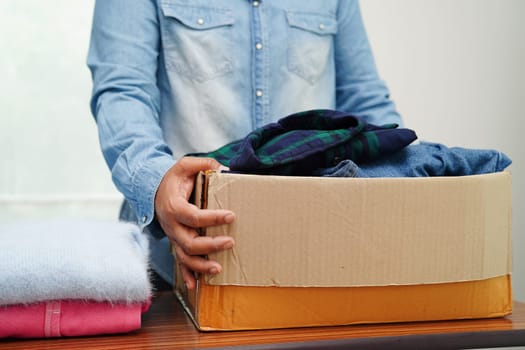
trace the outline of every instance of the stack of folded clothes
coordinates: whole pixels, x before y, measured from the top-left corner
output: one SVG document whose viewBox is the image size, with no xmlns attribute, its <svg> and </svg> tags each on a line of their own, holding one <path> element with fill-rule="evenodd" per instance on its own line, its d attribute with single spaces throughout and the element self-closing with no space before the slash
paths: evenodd
<svg viewBox="0 0 525 350">
<path fill-rule="evenodd" d="M 137 226 L 127 223 L 72 220 L 33 223 L 4 224 L 0 226 L 0 337 L 51 337 L 74 336 L 128 332 L 141 327 L 141 314 L 148 309 L 151 296 L 151 286 L 148 273 L 148 241 Z"/>
<path fill-rule="evenodd" d="M 193 153 L 188 156 L 210 157 L 215 159 L 235 173 L 274 175 L 347 177 L 413 177 L 440 176 L 460 176 L 484 174 L 502 171 L 512 163 L 511 159 L 497 150 L 485 149 L 470 149 L 459 147 L 448 147 L 442 144 L 430 142 L 412 143 L 418 138 L 412 129 L 400 128 L 395 123 L 379 126 L 367 123 L 364 119 L 336 110 L 319 109 L 295 113 L 253 131 L 243 138 L 206 153 Z"/>
</svg>

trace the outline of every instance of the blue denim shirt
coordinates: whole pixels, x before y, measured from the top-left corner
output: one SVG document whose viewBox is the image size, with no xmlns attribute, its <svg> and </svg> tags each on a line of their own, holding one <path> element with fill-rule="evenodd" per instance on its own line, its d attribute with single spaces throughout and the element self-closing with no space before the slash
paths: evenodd
<svg viewBox="0 0 525 350">
<path fill-rule="evenodd" d="M 290 114 L 309 109 L 336 109 L 362 117 L 372 124 L 401 123 L 384 83 L 379 79 L 362 21 L 358 2 L 353 0 L 159 0 L 155 1 L 101 0 L 96 2 L 88 61 L 93 78 L 92 112 L 97 122 L 101 147 L 115 184 L 128 200 L 143 225 L 149 224 L 154 216 L 154 197 L 162 177 L 177 159 L 188 153 L 211 151 L 229 142 L 243 137 L 252 130 Z"/>
</svg>

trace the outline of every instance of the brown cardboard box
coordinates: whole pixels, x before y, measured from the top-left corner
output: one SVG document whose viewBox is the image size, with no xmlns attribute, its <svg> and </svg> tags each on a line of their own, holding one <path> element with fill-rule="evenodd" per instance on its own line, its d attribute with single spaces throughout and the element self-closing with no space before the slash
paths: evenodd
<svg viewBox="0 0 525 350">
<path fill-rule="evenodd" d="M 234 236 L 236 244 L 232 250 L 210 255 L 223 266 L 223 272 L 216 276 L 200 276 L 196 291 L 188 292 L 177 277 L 176 293 L 200 330 L 236 330 L 369 323 L 495 317 L 510 314 L 512 306 L 511 280 L 511 181 L 509 172 L 492 174 L 458 177 L 365 179 L 262 176 L 218 173 L 200 174 L 195 189 L 196 204 L 204 208 L 226 208 L 235 211 L 237 219 L 233 224 L 209 228 L 202 234 Z"/>
</svg>

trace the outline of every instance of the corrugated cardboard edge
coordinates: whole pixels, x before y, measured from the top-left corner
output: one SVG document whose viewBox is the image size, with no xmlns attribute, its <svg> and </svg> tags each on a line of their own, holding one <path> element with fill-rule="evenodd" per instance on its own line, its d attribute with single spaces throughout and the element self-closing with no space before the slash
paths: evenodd
<svg viewBox="0 0 525 350">
<path fill-rule="evenodd" d="M 179 301 L 185 312 L 190 318 L 195 327 L 199 330 L 210 330 L 208 329 L 201 329 L 201 328 L 198 322 L 195 317 L 198 315 L 198 311 L 193 309 L 187 302 L 187 291 L 179 287 L 174 288 L 174 293 L 176 297 Z"/>
<path fill-rule="evenodd" d="M 469 219 L 467 230 L 472 232 L 466 243 L 462 243 L 463 236 L 450 235 L 445 239 L 456 240 L 453 245 L 441 243 L 441 261 L 446 262 L 455 257 L 459 264 L 444 266 L 428 266 L 422 263 L 433 251 L 417 256 L 419 248 L 410 250 L 417 257 L 400 268 L 390 263 L 396 259 L 391 256 L 383 261 L 375 259 L 372 263 L 352 260 L 360 251 L 353 251 L 348 261 L 346 256 L 337 261 L 337 266 L 331 265 L 318 271 L 310 269 L 298 277 L 297 266 L 285 270 L 282 266 L 294 266 L 299 260 L 314 266 L 316 256 L 311 249 L 301 256 L 285 249 L 276 255 L 261 253 L 262 242 L 257 242 L 253 235 L 248 238 L 253 242 L 242 241 L 242 232 L 235 232 L 238 227 L 247 230 L 257 229 L 252 225 L 265 225 L 257 216 L 248 218 L 252 226 L 246 225 L 239 216 L 233 225 L 208 228 L 206 235 L 233 235 L 238 243 L 234 249 L 209 256 L 223 265 L 223 273 L 217 276 L 208 276 L 207 283 L 225 285 L 314 287 L 319 286 L 371 286 L 427 284 L 477 280 L 508 274 L 511 268 L 511 222 L 510 173 L 502 173 L 459 177 L 427 178 L 337 179 L 302 178 L 210 173 L 203 176 L 209 188 L 207 208 L 227 208 L 240 213 L 247 199 L 266 201 L 266 208 L 287 211 L 286 217 L 277 215 L 277 219 L 287 219 L 294 214 L 294 203 L 280 207 L 284 203 L 291 202 L 298 191 L 312 191 L 305 196 L 326 203 L 334 200 L 333 196 L 324 197 L 324 185 L 331 186 L 337 181 L 338 192 L 344 192 L 345 196 L 359 195 L 359 201 L 355 201 L 351 210 L 357 213 L 353 219 L 359 227 L 365 225 L 356 218 L 363 217 L 369 227 L 374 220 L 381 220 L 383 190 L 394 196 L 400 195 L 400 186 L 410 190 L 405 201 L 386 208 L 399 215 L 402 223 L 420 225 L 416 230 L 427 230 L 427 238 L 440 237 L 440 231 L 433 232 L 431 226 L 446 223 L 447 215 L 456 215 L 451 210 L 465 211 L 456 216 L 463 221 L 463 215 Z M 434 205 L 437 213 L 445 213 L 444 217 L 433 217 L 423 210 L 426 222 L 418 222 L 411 213 L 428 204 Z M 477 231 L 484 229 L 484 225 L 500 226 L 503 237 L 489 236 L 479 239 Z M 384 262 L 383 270 L 379 272 L 361 271 L 351 271 L 351 266 L 377 266 Z M 451 192 L 446 195 L 454 198 L 449 203 L 446 198 L 436 202 L 434 196 L 443 188 Z M 266 240 L 277 241 L 283 237 L 271 235 L 276 225 L 268 227 Z M 326 272 L 338 269 L 352 272 L 336 275 L 334 279 Z M 321 250 L 346 254 L 336 245 Z M 418 235 L 413 235 L 404 245 L 417 245 Z M 287 244 L 299 242 L 300 235 L 294 226 L 295 237 Z M 324 242 L 311 235 L 315 239 L 308 244 L 315 247 Z M 388 256 L 389 251 L 378 251 L 374 257 Z M 259 186 L 255 197 L 250 198 L 250 190 Z M 369 237 L 363 240 L 389 238 L 385 235 Z M 389 246 L 395 246 L 397 238 L 405 236 L 397 236 L 389 241 Z M 344 237 L 337 233 L 336 242 L 344 243 Z M 423 265 L 427 270 L 415 273 L 409 269 L 416 270 Z M 469 270 L 458 268 L 460 262 L 469 266 Z M 298 223 L 302 220 L 299 214 L 291 220 Z M 377 213 L 370 214 L 370 208 L 379 208 Z M 481 212 L 484 223 L 476 221 Z M 244 260 L 249 260 L 254 263 L 249 267 Z M 358 241 L 354 241 L 344 247 L 351 247 Z M 260 215 L 271 215 L 276 213 L 271 211 Z M 334 205 L 346 204 L 338 200 Z M 362 233 L 354 232 L 354 239 Z M 500 257 L 506 257 L 503 265 Z M 382 245 L 376 243 L 374 250 Z M 334 217 L 339 221 L 345 217 Z M 277 225 L 287 225 L 284 221 Z M 433 186 L 438 190 L 429 190 Z M 450 253 L 454 248 L 458 252 Z"/>
<path fill-rule="evenodd" d="M 209 331 L 213 329 L 200 326 L 198 319 L 200 304 L 198 300 L 200 292 L 201 278 L 197 277 L 195 290 L 189 291 L 181 277 L 180 267 L 175 260 L 174 273 L 174 293 L 186 313 L 190 318 L 196 328 L 201 331 Z M 206 208 L 206 201 L 207 187 L 206 174 L 209 172 L 200 172 L 195 178 L 195 184 L 190 198 L 190 202 L 194 203 L 198 208 Z M 175 247 L 171 243 L 171 252 L 176 258 Z M 202 230 L 198 230 L 201 235 L 206 233 Z"/>
</svg>

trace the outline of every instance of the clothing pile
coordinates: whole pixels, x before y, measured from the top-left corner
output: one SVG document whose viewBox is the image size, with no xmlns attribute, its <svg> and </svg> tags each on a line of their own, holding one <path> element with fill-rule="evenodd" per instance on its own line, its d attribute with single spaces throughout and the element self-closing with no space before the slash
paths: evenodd
<svg viewBox="0 0 525 350">
<path fill-rule="evenodd" d="M 0 337 L 52 337 L 89 335 L 130 332 L 141 327 L 141 314 L 148 309 L 152 292 L 148 272 L 148 239 L 140 231 L 139 227 L 128 223 L 75 220 L 58 220 L 42 222 L 7 224 L 0 225 Z"/>
<path fill-rule="evenodd" d="M 504 154 L 495 150 L 482 150 L 454 147 L 450 148 L 438 143 L 426 142 L 412 144 L 417 138 L 415 132 L 409 129 L 400 128 L 395 124 L 376 126 L 350 114 L 333 110 L 311 110 L 293 114 L 251 132 L 243 139 L 227 144 L 212 152 L 190 154 L 190 156 L 211 157 L 230 168 L 230 172 L 272 175 L 353 177 L 408 177 L 431 176 L 458 176 L 482 174 L 501 171 L 511 164 L 511 160 Z"/>
</svg>

